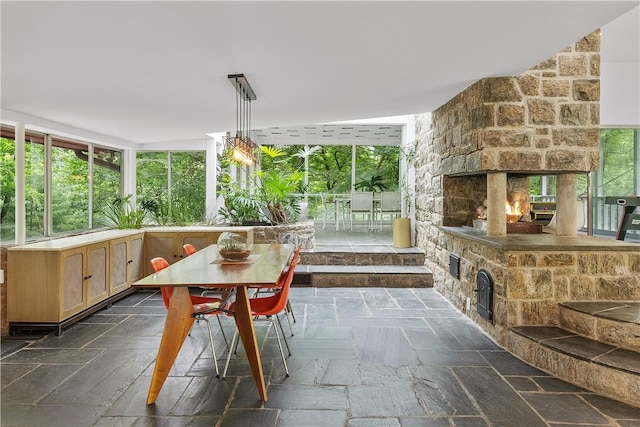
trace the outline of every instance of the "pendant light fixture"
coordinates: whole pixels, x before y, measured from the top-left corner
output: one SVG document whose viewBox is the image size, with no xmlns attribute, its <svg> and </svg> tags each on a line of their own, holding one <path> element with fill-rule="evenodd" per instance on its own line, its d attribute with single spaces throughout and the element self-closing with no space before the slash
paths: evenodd
<svg viewBox="0 0 640 427">
<path fill-rule="evenodd" d="M 227 136 L 227 146 L 232 150 L 232 158 L 237 161 L 246 165 L 251 165 L 255 163 L 260 159 L 257 156 L 257 145 L 250 139 L 251 125 L 251 102 L 257 99 L 255 94 L 248 82 L 244 74 L 232 74 L 227 77 L 234 86 L 236 90 L 236 127 L 235 136 Z"/>
</svg>

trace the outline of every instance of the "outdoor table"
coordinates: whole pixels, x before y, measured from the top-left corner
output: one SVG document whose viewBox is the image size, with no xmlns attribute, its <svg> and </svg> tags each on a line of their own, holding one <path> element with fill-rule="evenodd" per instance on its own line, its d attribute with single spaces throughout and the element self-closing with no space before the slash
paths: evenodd
<svg viewBox="0 0 640 427">
<path fill-rule="evenodd" d="M 135 282 L 132 286 L 140 288 L 171 286 L 175 288 L 172 294 L 164 327 L 147 399 L 147 404 L 154 403 L 195 320 L 191 316 L 193 310 L 188 287 L 236 288 L 235 320 L 244 346 L 258 391 L 263 401 L 267 401 L 267 395 L 260 356 L 249 301 L 248 288 L 273 287 L 277 281 L 295 247 L 293 244 L 254 244 L 252 254 L 246 261 L 230 262 L 222 260 L 215 245 L 209 246 L 179 261 L 160 271 Z"/>
</svg>

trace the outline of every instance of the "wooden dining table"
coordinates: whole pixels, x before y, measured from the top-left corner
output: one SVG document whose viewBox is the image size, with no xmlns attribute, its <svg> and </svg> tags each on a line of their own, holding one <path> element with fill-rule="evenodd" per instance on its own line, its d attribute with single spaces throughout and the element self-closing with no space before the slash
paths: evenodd
<svg viewBox="0 0 640 427">
<path fill-rule="evenodd" d="M 292 244 L 254 244 L 250 257 L 246 261 L 231 262 L 223 260 L 220 256 L 216 245 L 208 246 L 160 271 L 133 283 L 133 287 L 144 288 L 170 286 L 174 287 L 169 306 L 147 399 L 147 404 L 154 403 L 194 322 L 193 308 L 188 287 L 236 288 L 235 320 L 252 372 L 261 399 L 267 402 L 267 393 L 249 300 L 248 288 L 274 287 L 296 246 Z"/>
</svg>

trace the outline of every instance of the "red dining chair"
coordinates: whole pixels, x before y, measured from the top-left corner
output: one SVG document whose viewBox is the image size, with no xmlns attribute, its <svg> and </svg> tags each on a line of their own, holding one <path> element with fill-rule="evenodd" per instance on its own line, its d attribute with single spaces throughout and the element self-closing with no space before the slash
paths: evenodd
<svg viewBox="0 0 640 427">
<path fill-rule="evenodd" d="M 229 293 L 229 289 L 214 288 L 206 287 L 202 287 L 203 290 L 200 295 L 202 297 L 207 297 L 212 294 L 216 295 L 220 295 L 223 299 L 227 297 Z M 193 255 L 197 250 L 193 244 L 188 243 L 183 245 L 183 248 L 187 256 Z M 225 339 L 226 342 L 226 336 Z"/>
<path fill-rule="evenodd" d="M 272 324 L 277 341 L 287 377 L 289 377 L 289 372 L 281 342 L 274 319 L 274 316 L 277 320 L 290 357 L 291 352 L 283 330 L 282 324 L 278 315 L 285 310 L 288 299 L 289 290 L 293 279 L 295 267 L 299 261 L 298 250 L 291 259 L 280 290 L 272 295 L 265 297 L 255 297 L 249 299 L 251 310 L 254 317 L 254 321 L 267 321 Z M 230 348 L 236 349 L 238 342 L 238 331 L 236 327 Z M 226 361 L 222 377 L 223 379 L 226 375 L 232 352 L 230 351 Z M 235 302 L 229 308 L 230 312 L 234 312 Z"/>
<path fill-rule="evenodd" d="M 198 295 L 190 295 L 191 301 L 193 305 L 193 311 L 198 316 L 191 316 L 198 320 L 202 320 L 206 322 L 208 330 L 211 345 L 214 364 L 216 373 L 216 377 L 220 377 L 216 353 L 215 351 L 213 335 L 210 322 L 205 316 L 210 315 L 216 315 L 223 337 L 228 349 L 229 347 L 225 333 L 218 315 L 223 312 L 222 304 L 223 300 L 219 298 L 196 296 Z M 150 262 L 153 269 L 157 273 L 170 265 L 163 257 L 155 257 Z M 167 286 L 160 287 L 163 303 L 168 310 L 170 301 L 173 291 L 173 287 Z"/>
<path fill-rule="evenodd" d="M 183 245 L 183 248 L 188 256 L 189 256 L 195 253 L 197 250 L 193 244 L 188 243 Z"/>
<path fill-rule="evenodd" d="M 282 272 L 274 288 L 258 288 L 255 293 L 254 297 L 258 296 L 259 293 L 263 293 L 267 292 L 272 293 L 277 292 L 283 287 L 288 271 L 288 269 Z M 291 335 L 292 336 L 294 335 L 290 318 L 288 317 L 290 312 L 293 319 L 293 323 L 296 323 L 295 315 L 293 312 L 289 299 L 287 299 L 285 309 L 285 313 L 289 327 Z M 291 260 L 299 258 L 299 254 L 301 250 L 301 246 L 299 246 L 294 250 Z M 291 268 L 291 265 L 288 267 Z M 284 330 L 283 335 L 284 337 Z"/>
</svg>

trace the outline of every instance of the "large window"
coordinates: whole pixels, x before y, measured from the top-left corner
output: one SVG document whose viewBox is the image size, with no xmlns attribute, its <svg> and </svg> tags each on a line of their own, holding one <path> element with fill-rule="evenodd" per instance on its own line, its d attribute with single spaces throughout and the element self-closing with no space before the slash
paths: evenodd
<svg viewBox="0 0 640 427">
<path fill-rule="evenodd" d="M 114 198 L 120 195 L 122 176 L 121 170 L 122 164 L 122 152 L 104 147 L 94 146 L 93 151 L 93 171 L 92 175 L 93 201 L 93 228 L 103 227 L 106 223 L 104 214 L 113 202 Z"/>
<path fill-rule="evenodd" d="M 25 237 L 30 240 L 53 235 L 88 230 L 93 221 L 93 227 L 101 226 L 100 214 L 107 205 L 121 194 L 121 174 L 120 170 L 121 152 L 117 150 L 107 149 L 89 144 L 26 131 L 25 137 Z M 15 129 L 3 127 L 0 143 L 0 238 L 2 242 L 12 243 L 16 238 L 15 229 L 15 185 L 19 177 L 15 177 Z M 90 173 L 92 166 L 90 153 L 94 151 L 93 164 L 93 180 Z M 47 188 L 51 189 L 48 198 L 44 196 Z M 93 206 L 90 205 L 91 195 L 93 193 Z M 52 171 L 47 177 L 46 170 Z"/>
<path fill-rule="evenodd" d="M 87 156 L 88 146 L 84 144 L 54 139 L 52 143 L 51 154 L 52 186 L 51 184 L 52 229 L 53 233 L 67 232 L 89 228 L 89 208 L 88 204 L 89 196 L 89 168 Z"/>
<path fill-rule="evenodd" d="M 206 219 L 205 201 L 206 193 L 205 152 L 200 151 L 192 152 L 138 152 L 136 165 L 137 199 L 139 204 L 146 210 L 152 214 L 152 220 L 159 225 L 186 225 L 200 223 L 204 223 Z"/>
</svg>

